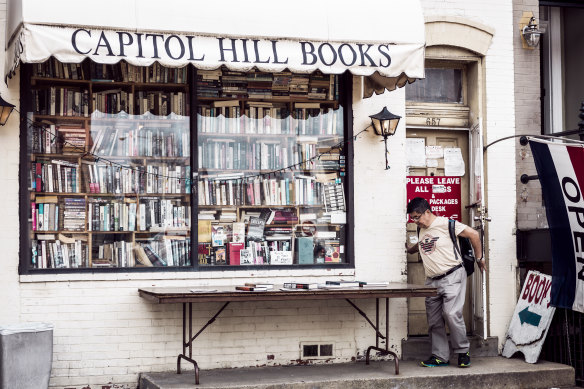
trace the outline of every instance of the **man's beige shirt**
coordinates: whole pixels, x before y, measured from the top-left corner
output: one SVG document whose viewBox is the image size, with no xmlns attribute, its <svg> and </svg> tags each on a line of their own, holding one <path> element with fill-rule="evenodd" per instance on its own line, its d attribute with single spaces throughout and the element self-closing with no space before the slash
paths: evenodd
<svg viewBox="0 0 584 389">
<path fill-rule="evenodd" d="M 418 247 L 422 259 L 426 277 L 433 277 L 444 274 L 453 267 L 463 262 L 455 257 L 454 247 L 448 231 L 448 218 L 437 216 L 429 227 L 420 229 Z M 455 226 L 455 234 L 459 235 L 467 226 L 456 221 Z"/>
</svg>

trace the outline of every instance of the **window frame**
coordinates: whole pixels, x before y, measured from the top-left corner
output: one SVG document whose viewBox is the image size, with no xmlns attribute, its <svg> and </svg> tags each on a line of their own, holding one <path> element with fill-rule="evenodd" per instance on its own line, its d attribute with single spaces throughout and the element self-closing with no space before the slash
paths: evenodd
<svg viewBox="0 0 584 389">
<path fill-rule="evenodd" d="M 260 265 L 234 266 L 200 266 L 197 259 L 198 233 L 196 226 L 198 210 L 198 196 L 193 189 L 190 194 L 191 214 L 191 265 L 179 267 L 98 267 L 76 268 L 30 268 L 32 253 L 30 247 L 31 242 L 29 229 L 30 193 L 28 186 L 28 168 L 29 161 L 27 112 L 32 112 L 32 80 L 33 73 L 31 64 L 22 64 L 20 82 L 20 104 L 21 110 L 20 121 L 19 186 L 19 203 L 20 257 L 18 269 L 19 275 L 51 274 L 102 273 L 127 273 L 190 272 L 270 270 L 274 272 L 282 270 L 346 269 L 355 267 L 354 257 L 354 202 L 353 165 L 354 153 L 353 142 L 347 141 L 353 137 L 352 86 L 353 75 L 347 71 L 339 76 L 339 104 L 343 106 L 343 114 L 346 166 L 344 183 L 345 199 L 347 209 L 345 231 L 345 262 L 337 264 L 323 263 L 324 264 Z M 189 108 L 191 181 L 194 181 L 198 172 L 198 144 L 197 109 L 199 104 L 196 87 L 196 68 L 189 64 L 187 68 L 187 81 L 190 101 Z"/>
</svg>

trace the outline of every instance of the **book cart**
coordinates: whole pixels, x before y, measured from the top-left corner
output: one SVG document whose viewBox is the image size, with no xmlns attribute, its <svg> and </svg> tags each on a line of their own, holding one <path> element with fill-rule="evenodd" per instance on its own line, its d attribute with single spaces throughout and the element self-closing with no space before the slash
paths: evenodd
<svg viewBox="0 0 584 389">
<path fill-rule="evenodd" d="M 23 249 L 32 254 L 22 270 L 175 267 L 202 269 L 217 267 L 244 268 L 248 266 L 345 266 L 349 264 L 347 218 L 350 207 L 345 198 L 350 189 L 346 174 L 347 142 L 347 109 L 343 105 L 341 76 L 313 74 L 236 72 L 221 68 L 215 70 L 175 69 L 154 64 L 149 67 L 136 67 L 123 62 L 111 66 L 86 61 L 80 64 L 63 64 L 51 58 L 43 63 L 24 66 L 23 79 L 27 108 L 26 123 L 26 179 L 28 190 L 28 240 L 23 241 Z"/>
</svg>

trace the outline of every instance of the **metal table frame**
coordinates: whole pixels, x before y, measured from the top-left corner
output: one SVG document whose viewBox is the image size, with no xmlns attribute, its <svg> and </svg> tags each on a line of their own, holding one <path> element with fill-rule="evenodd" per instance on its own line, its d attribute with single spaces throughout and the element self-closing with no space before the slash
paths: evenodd
<svg viewBox="0 0 584 389">
<path fill-rule="evenodd" d="M 389 331 L 389 298 L 424 297 L 436 295 L 436 288 L 402 283 L 394 283 L 384 287 L 374 288 L 370 287 L 362 288 L 328 289 L 303 290 L 299 291 L 277 289 L 260 292 L 234 291 L 232 287 L 218 287 L 208 292 L 191 292 L 189 288 L 156 287 L 139 289 L 139 295 L 149 301 L 160 304 L 182 303 L 182 353 L 177 356 L 177 374 L 181 374 L 181 359 L 191 363 L 194 367 L 196 384 L 199 385 L 199 366 L 192 356 L 193 348 L 193 342 L 206 328 L 214 322 L 221 313 L 231 302 L 256 301 L 311 300 L 336 299 L 345 299 L 371 326 L 375 331 L 375 346 L 368 346 L 366 354 L 366 364 L 370 364 L 370 351 L 375 350 L 381 355 L 390 355 L 394 357 L 395 375 L 399 375 L 399 361 L 397 355 L 389 349 L 389 345 L 387 340 Z M 225 302 L 210 320 L 194 335 L 192 318 L 193 314 L 192 304 L 199 302 Z M 376 312 L 375 325 L 368 317 L 351 299 L 369 299 L 376 298 Z M 381 333 L 379 327 L 379 298 L 385 299 L 385 334 Z M 385 340 L 385 348 L 379 347 L 380 338 Z"/>
</svg>

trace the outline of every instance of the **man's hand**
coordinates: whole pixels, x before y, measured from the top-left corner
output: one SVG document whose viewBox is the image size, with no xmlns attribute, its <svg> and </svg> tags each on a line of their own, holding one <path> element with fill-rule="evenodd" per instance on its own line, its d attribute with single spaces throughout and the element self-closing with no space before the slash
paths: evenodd
<svg viewBox="0 0 584 389">
<path fill-rule="evenodd" d="M 418 245 L 416 244 L 410 247 L 408 247 L 408 243 L 406 241 L 405 244 L 406 252 L 409 254 L 413 254 L 417 252 L 418 250 Z"/>
<path fill-rule="evenodd" d="M 487 268 L 486 266 L 486 262 L 484 258 L 483 258 L 479 261 L 477 261 L 477 263 L 481 271 L 486 273 Z"/>
</svg>

